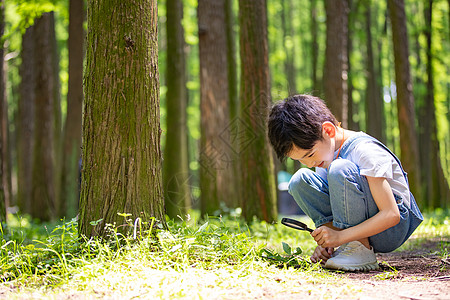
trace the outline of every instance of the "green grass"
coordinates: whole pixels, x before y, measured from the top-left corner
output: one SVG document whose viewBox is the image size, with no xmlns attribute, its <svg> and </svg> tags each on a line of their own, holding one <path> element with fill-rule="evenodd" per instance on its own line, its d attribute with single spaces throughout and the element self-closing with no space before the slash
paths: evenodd
<svg viewBox="0 0 450 300">
<path fill-rule="evenodd" d="M 92 239 L 79 241 L 76 220 L 49 224 L 35 224 L 28 218 L 9 215 L 8 228 L 2 228 L 0 246 L 0 296 L 21 298 L 33 295 L 37 297 L 65 297 L 84 295 L 98 297 L 215 298 L 256 297 L 303 294 L 323 297 L 322 293 L 339 288 L 340 294 L 352 294 L 355 288 L 346 282 L 340 274 L 326 271 L 316 264 L 309 263 L 309 256 L 315 247 L 315 242 L 308 233 L 294 230 L 279 224 L 270 224 L 255 220 L 247 226 L 236 213 L 221 217 L 213 217 L 200 221 L 197 212 L 193 212 L 183 220 L 168 220 L 169 231 L 154 227 L 152 232 L 138 232 L 136 238 L 123 236 L 111 227 L 109 240 Z M 410 249 L 431 238 L 439 238 L 442 242 L 440 256 L 448 259 L 449 223 L 449 212 L 437 211 L 426 216 L 426 220 L 402 249 Z M 391 278 L 393 274 L 387 272 L 379 278 Z M 312 227 L 312 222 L 304 217 L 303 221 Z"/>
</svg>

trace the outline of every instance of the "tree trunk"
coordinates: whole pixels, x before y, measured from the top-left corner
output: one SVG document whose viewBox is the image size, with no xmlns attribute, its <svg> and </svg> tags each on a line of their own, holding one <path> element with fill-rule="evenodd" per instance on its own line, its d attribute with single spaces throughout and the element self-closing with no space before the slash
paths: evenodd
<svg viewBox="0 0 450 300">
<path fill-rule="evenodd" d="M 166 140 L 164 152 L 163 171 L 164 194 L 167 214 L 172 218 L 185 215 L 191 204 L 189 180 L 187 132 L 186 121 L 187 92 L 186 88 L 185 55 L 184 51 L 185 47 L 183 27 L 182 25 L 183 11 L 183 4 L 181 0 L 167 0 L 166 5 L 167 19 L 166 23 L 167 27 L 167 59 L 166 82 L 167 90 L 166 99 L 167 115 L 166 119 L 167 125 Z"/>
<path fill-rule="evenodd" d="M 425 123 L 424 136 L 428 140 L 424 141 L 426 148 L 426 153 L 428 153 L 428 158 L 432 161 L 425 165 L 427 169 L 426 173 L 430 175 L 427 179 L 426 186 L 426 197 L 428 201 L 428 208 L 434 209 L 440 207 L 444 208 L 450 204 L 450 194 L 449 187 L 442 168 L 440 156 L 440 148 L 438 139 L 436 119 L 434 99 L 433 59 L 432 52 L 432 10 L 433 0 L 426 1 L 424 13 L 425 17 L 425 33 L 427 44 L 426 52 L 427 62 L 426 66 L 427 74 L 427 90 L 425 109 L 425 118 L 430 121 Z"/>
<path fill-rule="evenodd" d="M 235 27 L 235 17 L 233 13 L 233 0 L 225 0 L 225 20 L 226 24 L 227 46 L 227 59 L 228 77 L 229 99 L 230 119 L 233 120 L 238 117 L 239 105 L 239 94 L 238 89 L 237 74 L 236 51 L 234 25 Z"/>
<path fill-rule="evenodd" d="M 324 76 L 323 74 L 325 99 L 331 111 L 342 124 L 343 128 L 348 126 L 347 113 L 348 106 L 347 83 L 347 38 L 348 32 L 347 28 L 348 20 L 348 5 L 347 0 L 325 0 L 325 6 L 327 18 L 326 50 Z"/>
<path fill-rule="evenodd" d="M 433 175 L 431 174 L 430 153 L 431 139 L 430 135 L 431 129 L 431 119 L 428 118 L 426 110 L 427 86 L 426 88 L 425 76 L 413 76 L 414 83 L 415 109 L 418 124 L 417 133 L 420 162 L 421 177 L 420 179 L 422 183 L 421 188 L 423 197 L 420 201 L 419 205 L 426 208 L 428 204 L 427 187 L 430 186 L 429 181 Z M 413 45 L 412 52 L 416 60 L 416 70 L 426 70 L 426 61 L 423 63 L 422 56 L 423 49 L 420 40 L 425 31 L 422 28 L 422 24 L 416 24 L 419 23 L 414 21 L 411 23 L 416 26 L 412 28 L 414 41 L 410 44 Z M 421 13 L 423 9 L 422 4 L 418 2 L 411 5 L 410 9 L 412 15 L 421 17 Z"/>
<path fill-rule="evenodd" d="M 20 74 L 21 79 L 20 86 L 20 93 L 18 106 L 17 137 L 17 183 L 18 187 L 17 192 L 17 202 L 21 213 L 28 214 L 32 214 L 31 202 L 32 204 L 32 176 L 33 160 L 34 138 L 35 108 L 35 76 L 36 72 L 34 58 L 34 26 L 30 26 L 26 30 L 22 37 L 22 42 Z"/>
<path fill-rule="evenodd" d="M 53 95 L 53 109 L 54 119 L 53 135 L 54 155 L 53 159 L 54 177 L 54 182 L 53 180 L 55 195 L 55 216 L 59 216 L 60 198 L 61 183 L 62 159 L 62 123 L 61 102 L 60 89 L 59 70 L 60 72 L 59 63 L 59 56 L 56 37 L 55 26 L 55 20 L 54 13 L 50 12 L 50 40 L 52 51 L 51 53 L 52 57 L 53 87 L 52 91 Z"/>
<path fill-rule="evenodd" d="M 233 0 L 225 0 L 225 17 L 227 41 L 227 59 L 228 81 L 230 122 L 231 126 L 230 129 L 232 133 L 231 136 L 236 136 L 232 134 L 238 131 L 236 119 L 239 117 L 239 93 L 238 89 L 237 66 L 235 32 L 234 27 L 236 23 L 236 19 L 233 10 Z M 232 208 L 239 207 L 239 185 L 240 187 L 239 177 L 240 167 L 238 153 L 237 151 L 231 151 L 230 153 L 232 169 L 232 181 L 230 182 L 231 198 L 227 202 Z M 237 150 L 239 147 L 237 139 L 231 139 L 232 149 Z"/>
<path fill-rule="evenodd" d="M 385 143 L 384 132 L 384 117 L 383 100 L 380 96 L 380 88 L 377 81 L 378 77 L 375 67 L 375 61 L 376 61 L 373 49 L 372 30 L 372 15 L 371 8 L 372 4 L 369 0 L 366 7 L 365 18 L 366 22 L 367 54 L 366 60 L 367 64 L 367 78 L 366 101 L 366 132 L 381 141 Z"/>
<path fill-rule="evenodd" d="M 6 103 L 5 73 L 4 72 L 4 51 L 3 42 L 0 42 L 0 57 L 1 61 L 0 68 L 0 115 L 3 116 L 4 110 L 4 103 Z M 3 168 L 4 161 L 2 155 L 2 159 L 0 161 L 0 226 L 6 222 L 6 208 L 5 195 Z M 0 0 L 0 41 L 3 41 L 4 27 L 5 25 L 4 18 L 5 4 L 3 0 Z M 3 121 L 0 124 L 0 153 L 3 153 Z"/>
<path fill-rule="evenodd" d="M 107 224 L 115 225 L 120 231 L 124 232 L 129 228 L 124 224 L 140 219 L 147 228 L 153 218 L 165 225 L 163 192 L 162 187 L 159 110 L 158 48 L 157 39 L 157 0 L 127 1 L 109 1 L 89 0 L 87 17 L 88 25 L 85 79 L 85 98 L 83 128 L 83 160 L 80 205 L 79 233 L 88 237 L 96 235 L 106 237 L 109 233 Z"/>
<path fill-rule="evenodd" d="M 239 0 L 239 23 L 241 31 L 240 38 L 241 75 L 240 95 L 241 103 L 239 137 L 241 168 L 241 199 L 243 214 L 247 221 L 251 221 L 254 216 L 269 222 L 276 220 L 276 192 L 272 152 L 268 142 L 266 120 L 271 102 L 270 97 L 270 87 L 268 57 L 267 24 L 267 8 L 265 0 L 246 1 Z"/>
<path fill-rule="evenodd" d="M 311 26 L 312 44 L 311 42 L 312 48 L 312 61 L 311 59 L 312 65 L 312 94 L 319 97 L 321 91 L 319 81 L 318 74 L 317 76 L 318 64 L 319 47 L 318 40 L 318 31 L 317 8 L 317 0 L 311 0 Z"/>
<path fill-rule="evenodd" d="M 356 104 L 353 100 L 353 88 L 354 90 L 352 79 L 353 75 L 351 69 L 352 68 L 350 56 L 353 50 L 353 45 L 352 41 L 354 32 L 354 21 L 357 11 L 358 6 L 351 0 L 348 0 L 349 14 L 347 41 L 347 67 L 348 77 L 347 82 L 348 112 L 348 128 L 359 132 L 359 121 L 354 121 L 353 115 L 358 113 L 358 110 Z"/>
<path fill-rule="evenodd" d="M 390 14 L 392 29 L 392 34 L 394 50 L 397 99 L 398 120 L 400 133 L 400 140 L 401 156 L 403 167 L 409 174 L 409 181 L 411 190 L 417 199 L 421 199 L 420 190 L 420 176 L 418 147 L 415 123 L 414 100 L 412 92 L 412 85 L 409 60 L 409 51 L 405 12 L 403 0 L 388 0 L 388 7 Z"/>
<path fill-rule="evenodd" d="M 201 129 L 200 152 L 200 178 L 201 200 L 201 214 L 211 214 L 219 209 L 221 203 L 229 205 L 233 199 L 230 187 L 233 177 L 233 168 L 231 155 L 232 147 L 230 136 L 231 129 L 229 107 L 229 97 L 227 63 L 227 48 L 225 14 L 225 1 L 200 0 L 198 7 L 199 39 L 201 96 Z"/>
<path fill-rule="evenodd" d="M 77 214 L 79 205 L 79 162 L 81 154 L 82 110 L 83 96 L 83 69 L 84 43 L 85 35 L 83 25 L 85 13 L 84 12 L 84 0 L 69 0 L 69 34 L 68 43 L 69 67 L 68 71 L 69 75 L 68 83 L 67 106 L 67 112 L 64 130 L 64 136 L 62 152 L 62 160 L 61 183 L 59 214 L 61 216 L 73 217 Z"/>
<path fill-rule="evenodd" d="M 54 168 L 54 116 L 54 95 L 53 91 L 54 85 L 54 77 L 52 58 L 52 41 L 51 37 L 52 13 L 45 13 L 35 21 L 34 40 L 35 44 L 34 51 L 34 60 L 36 64 L 35 105 L 35 133 L 32 177 L 32 208 L 31 215 L 43 221 L 48 221 L 54 217 L 56 212 L 55 201 Z"/>
<path fill-rule="evenodd" d="M 281 16 L 283 36 L 283 49 L 285 53 L 286 57 L 284 64 L 284 68 L 286 75 L 288 85 L 287 88 L 288 94 L 291 95 L 297 93 L 296 80 L 296 72 L 295 67 L 293 45 L 292 40 L 294 36 L 292 21 L 292 2 L 288 1 L 286 9 L 286 0 L 281 0 L 282 7 Z M 290 39 L 291 43 L 288 42 Z"/>
</svg>

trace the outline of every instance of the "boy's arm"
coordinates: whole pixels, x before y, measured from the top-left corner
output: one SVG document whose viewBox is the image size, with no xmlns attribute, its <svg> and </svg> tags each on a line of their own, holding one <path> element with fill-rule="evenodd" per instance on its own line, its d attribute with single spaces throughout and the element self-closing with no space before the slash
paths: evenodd
<svg viewBox="0 0 450 300">
<path fill-rule="evenodd" d="M 379 212 L 365 221 L 355 226 L 339 231 L 323 226 L 316 229 L 312 234 L 319 245 L 323 247 L 336 247 L 348 242 L 358 240 L 372 236 L 398 224 L 400 220 L 400 214 L 390 186 L 385 178 L 371 177 L 367 176 L 368 183 L 374 200 L 379 210 Z"/>
</svg>

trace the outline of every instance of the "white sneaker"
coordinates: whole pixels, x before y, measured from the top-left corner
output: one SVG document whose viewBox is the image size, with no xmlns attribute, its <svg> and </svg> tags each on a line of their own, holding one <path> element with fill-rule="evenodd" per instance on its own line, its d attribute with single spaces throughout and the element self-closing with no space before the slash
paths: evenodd
<svg viewBox="0 0 450 300">
<path fill-rule="evenodd" d="M 343 245 L 338 248 L 333 254 L 332 258 L 328 259 L 323 267 L 330 269 L 349 271 L 364 271 L 375 270 L 379 268 L 379 267 L 373 248 L 367 249 L 361 242 L 357 241 L 353 241 Z"/>
</svg>

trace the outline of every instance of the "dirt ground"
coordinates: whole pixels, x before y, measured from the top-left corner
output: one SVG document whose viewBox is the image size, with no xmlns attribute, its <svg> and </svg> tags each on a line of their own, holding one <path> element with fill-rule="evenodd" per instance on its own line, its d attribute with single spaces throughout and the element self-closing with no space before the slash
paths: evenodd
<svg viewBox="0 0 450 300">
<path fill-rule="evenodd" d="M 450 250 L 450 241 L 429 241 L 421 245 L 420 249 L 382 254 L 376 254 L 382 269 L 375 271 L 363 273 L 362 272 L 348 273 L 342 275 L 348 277 L 349 282 L 361 287 L 361 293 L 355 298 L 362 299 L 445 299 L 450 300 L 450 258 L 442 258 L 437 254 Z"/>
</svg>

